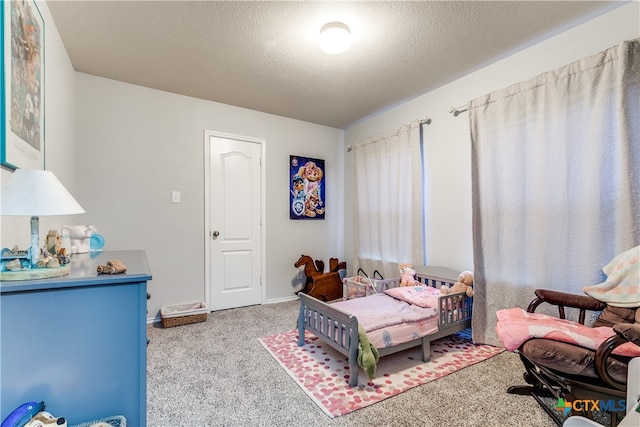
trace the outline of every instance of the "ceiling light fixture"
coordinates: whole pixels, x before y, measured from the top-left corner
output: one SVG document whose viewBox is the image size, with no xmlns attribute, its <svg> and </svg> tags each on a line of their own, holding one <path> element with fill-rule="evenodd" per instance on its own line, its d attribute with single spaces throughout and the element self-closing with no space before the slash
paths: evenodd
<svg viewBox="0 0 640 427">
<path fill-rule="evenodd" d="M 342 53 L 349 49 L 351 42 L 351 33 L 349 28 L 346 24 L 339 22 L 331 22 L 324 25 L 321 29 L 319 43 L 322 50 L 328 54 L 337 55 Z"/>
</svg>

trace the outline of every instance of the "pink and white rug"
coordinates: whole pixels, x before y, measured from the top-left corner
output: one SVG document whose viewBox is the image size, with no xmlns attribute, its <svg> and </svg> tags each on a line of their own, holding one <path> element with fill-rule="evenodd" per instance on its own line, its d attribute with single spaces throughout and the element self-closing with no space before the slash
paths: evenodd
<svg viewBox="0 0 640 427">
<path fill-rule="evenodd" d="M 431 358 L 429 362 L 422 362 L 420 346 L 381 358 L 378 364 L 375 378 L 371 382 L 360 368 L 358 385 L 352 388 L 348 386 L 349 370 L 347 358 L 309 333 L 305 333 L 305 344 L 302 348 L 297 345 L 297 330 L 260 338 L 259 341 L 295 381 L 330 418 L 341 416 L 394 396 L 412 388 L 432 381 L 474 364 L 488 359 L 504 351 L 504 349 L 485 345 L 474 345 L 471 341 L 470 332 L 466 330 L 431 343 Z"/>
</svg>

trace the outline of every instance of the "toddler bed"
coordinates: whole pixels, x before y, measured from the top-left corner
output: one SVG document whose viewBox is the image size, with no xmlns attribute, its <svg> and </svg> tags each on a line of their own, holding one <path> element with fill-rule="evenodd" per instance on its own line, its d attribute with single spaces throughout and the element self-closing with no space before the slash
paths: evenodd
<svg viewBox="0 0 640 427">
<path fill-rule="evenodd" d="M 353 387 L 357 385 L 359 368 L 357 362 L 359 340 L 358 335 L 359 316 L 367 334 L 367 338 L 376 346 L 381 357 L 421 345 L 423 362 L 430 359 L 430 342 L 471 327 L 472 300 L 463 293 L 440 295 L 437 290 L 444 284 L 451 286 L 457 279 L 459 273 L 451 269 L 440 267 L 424 267 L 416 275 L 416 279 L 428 288 L 416 288 L 416 292 L 412 292 L 413 287 L 399 288 L 399 278 L 392 281 L 387 291 L 368 296 L 335 303 L 327 303 L 302 293 L 298 294 L 300 301 L 300 309 L 298 322 L 299 346 L 303 346 L 305 330 L 310 332 L 344 355 L 348 357 L 350 373 L 349 385 Z M 407 298 L 417 300 L 413 304 L 397 299 L 409 295 L 415 295 L 419 289 L 419 298 Z M 386 293 L 396 293 L 395 298 Z"/>
</svg>

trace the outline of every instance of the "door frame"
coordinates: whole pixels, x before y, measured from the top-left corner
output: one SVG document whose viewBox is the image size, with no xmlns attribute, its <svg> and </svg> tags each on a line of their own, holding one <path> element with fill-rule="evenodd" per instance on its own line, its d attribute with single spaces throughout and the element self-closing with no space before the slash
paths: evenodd
<svg viewBox="0 0 640 427">
<path fill-rule="evenodd" d="M 265 261 L 266 247 L 265 237 L 266 211 L 265 207 L 266 195 L 266 140 L 262 138 L 251 137 L 215 131 L 204 130 L 204 228 L 203 233 L 204 237 L 205 299 L 208 307 L 212 308 L 211 299 L 211 243 L 212 239 L 211 232 L 211 196 L 210 198 L 211 187 L 210 183 L 212 174 L 210 157 L 211 153 L 209 141 L 211 137 L 216 137 L 246 142 L 256 143 L 260 144 L 261 150 L 261 166 L 260 211 L 261 224 L 260 228 L 261 250 L 260 270 L 261 282 L 261 299 L 260 304 L 263 304 L 266 299 L 266 265 Z"/>
</svg>

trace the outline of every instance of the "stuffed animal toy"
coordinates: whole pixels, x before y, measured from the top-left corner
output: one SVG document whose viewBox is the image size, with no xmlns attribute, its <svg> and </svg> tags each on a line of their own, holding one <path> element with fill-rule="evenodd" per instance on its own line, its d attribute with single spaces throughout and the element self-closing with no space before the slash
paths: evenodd
<svg viewBox="0 0 640 427">
<path fill-rule="evenodd" d="M 374 379 L 377 364 L 379 360 L 379 353 L 376 347 L 369 341 L 364 328 L 360 325 L 358 325 L 358 334 L 359 338 L 358 349 L 358 354 L 357 361 L 359 366 L 362 367 L 370 380 Z"/>
<path fill-rule="evenodd" d="M 413 268 L 411 263 L 404 263 L 400 264 L 398 268 L 401 276 L 400 282 L 400 286 L 413 286 L 415 283 L 415 276 L 416 272 Z"/>
<path fill-rule="evenodd" d="M 468 297 L 472 297 L 474 294 L 472 286 L 474 281 L 473 277 L 473 273 L 469 271 L 464 271 L 459 275 L 457 283 L 456 281 L 451 288 L 443 285 L 440 290 L 441 294 L 447 295 L 445 294 L 459 293 L 464 292 Z"/>
</svg>

